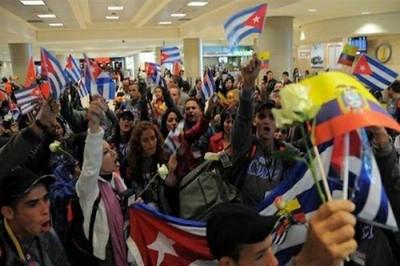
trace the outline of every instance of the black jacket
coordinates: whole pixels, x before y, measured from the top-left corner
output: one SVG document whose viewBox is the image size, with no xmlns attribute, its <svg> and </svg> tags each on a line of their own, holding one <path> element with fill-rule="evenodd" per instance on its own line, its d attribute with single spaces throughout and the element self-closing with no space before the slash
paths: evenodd
<svg viewBox="0 0 400 266">
<path fill-rule="evenodd" d="M 51 266 L 70 266 L 61 243 L 58 237 L 52 228 L 49 232 L 42 234 L 35 239 L 35 243 L 30 246 L 30 251 L 26 251 L 30 254 L 26 257 L 31 257 L 33 261 L 39 262 L 40 265 Z M 0 224 L 0 265 L 5 266 L 12 266 L 27 265 L 26 262 L 20 259 L 13 243 L 5 228 L 3 221 Z"/>
</svg>

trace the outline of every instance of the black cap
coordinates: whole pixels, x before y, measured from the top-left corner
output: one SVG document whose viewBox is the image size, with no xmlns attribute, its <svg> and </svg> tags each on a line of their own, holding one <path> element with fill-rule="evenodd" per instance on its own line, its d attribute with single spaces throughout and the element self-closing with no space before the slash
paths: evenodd
<svg viewBox="0 0 400 266">
<path fill-rule="evenodd" d="M 257 113 L 263 109 L 264 108 L 273 109 L 271 108 L 276 108 L 275 102 L 271 100 L 265 100 L 267 101 L 260 102 L 256 107 L 255 112 Z"/>
<path fill-rule="evenodd" d="M 124 117 L 129 116 L 133 121 L 134 119 L 134 115 L 132 111 L 128 109 L 123 109 L 125 110 L 120 111 L 118 115 L 118 119 L 122 118 L 120 117 Z"/>
<path fill-rule="evenodd" d="M 207 240 L 211 253 L 218 259 L 224 256 L 231 254 L 234 249 L 240 244 L 253 244 L 263 241 L 272 231 L 279 217 L 277 216 L 262 216 L 254 209 L 246 205 L 228 202 L 220 204 L 214 209 L 209 218 L 207 224 Z"/>
<path fill-rule="evenodd" d="M 26 194 L 35 186 L 39 183 L 43 183 L 47 189 L 49 185 L 55 181 L 55 177 L 52 175 L 46 175 L 40 176 L 31 171 L 27 169 L 20 168 L 16 168 L 7 172 L 2 178 L 0 185 L 0 207 L 8 204 L 20 198 Z"/>
</svg>

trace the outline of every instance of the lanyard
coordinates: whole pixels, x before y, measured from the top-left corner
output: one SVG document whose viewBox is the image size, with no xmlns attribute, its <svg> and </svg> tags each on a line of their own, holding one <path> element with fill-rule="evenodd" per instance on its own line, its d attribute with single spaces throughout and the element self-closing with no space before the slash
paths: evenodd
<svg viewBox="0 0 400 266">
<path fill-rule="evenodd" d="M 4 218 L 4 224 L 6 231 L 11 239 L 15 247 L 19 257 L 21 261 L 29 261 L 30 259 L 26 256 L 22 246 L 21 245 L 18 240 L 8 223 L 6 218 Z M 39 251 L 42 262 L 43 263 L 44 263 L 44 259 L 42 251 L 42 248 L 39 241 Z M 29 254 L 28 255 L 29 257 Z"/>
<path fill-rule="evenodd" d="M 13 243 L 17 251 L 19 258 L 24 261 L 27 261 L 26 257 L 23 251 L 23 249 L 13 232 L 11 228 L 8 224 L 7 220 L 5 217 L 4 222 L 5 228 Z"/>
</svg>

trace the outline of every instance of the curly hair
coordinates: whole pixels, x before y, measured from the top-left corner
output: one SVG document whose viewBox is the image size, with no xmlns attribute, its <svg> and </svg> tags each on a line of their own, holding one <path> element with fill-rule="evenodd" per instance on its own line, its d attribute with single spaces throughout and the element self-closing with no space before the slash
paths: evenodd
<svg viewBox="0 0 400 266">
<path fill-rule="evenodd" d="M 128 165 L 132 168 L 132 172 L 141 171 L 141 166 L 140 162 L 143 157 L 143 149 L 141 145 L 140 139 L 144 131 L 148 129 L 152 129 L 156 135 L 157 141 L 157 146 L 156 151 L 153 158 L 157 161 L 162 162 L 164 161 L 163 143 L 164 141 L 162 136 L 157 126 L 149 121 L 139 121 L 134 127 L 129 141 L 128 158 L 127 157 Z"/>
</svg>

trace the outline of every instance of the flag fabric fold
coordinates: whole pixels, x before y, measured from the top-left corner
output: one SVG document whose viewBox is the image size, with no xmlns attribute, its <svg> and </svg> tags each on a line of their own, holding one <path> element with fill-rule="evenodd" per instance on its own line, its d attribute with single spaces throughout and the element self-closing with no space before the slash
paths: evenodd
<svg viewBox="0 0 400 266">
<path fill-rule="evenodd" d="M 106 73 L 107 72 L 102 71 L 95 81 L 96 81 L 97 89 L 97 90 L 101 96 L 102 95 L 106 100 L 110 100 L 115 98 L 116 85 L 112 78 Z"/>
<path fill-rule="evenodd" d="M 365 54 L 362 54 L 359 59 L 353 71 L 354 76 L 355 76 L 363 83 L 370 88 L 375 91 L 383 90 L 393 83 L 398 75 L 396 72 L 369 56 Z"/>
<path fill-rule="evenodd" d="M 49 85 L 54 99 L 58 99 L 61 94 L 64 90 L 67 82 L 64 71 L 56 57 L 44 48 L 42 46 L 41 51 L 41 73 L 42 77 L 47 81 Z"/>
<path fill-rule="evenodd" d="M 161 56 L 161 60 L 160 64 L 162 65 L 166 63 L 171 63 L 173 64 L 181 61 L 181 56 L 179 48 L 175 46 L 171 46 L 173 47 L 164 47 L 160 49 Z"/>
<path fill-rule="evenodd" d="M 86 93 L 86 90 L 92 96 L 100 94 L 107 100 L 114 99 L 115 97 L 115 93 L 116 87 L 115 83 L 111 77 L 104 71 L 94 62 L 92 61 L 84 54 L 85 69 L 84 70 L 84 78 L 82 83 L 81 88 L 86 87 L 81 91 L 82 95 Z"/>
<path fill-rule="evenodd" d="M 148 79 L 151 79 L 154 85 L 163 85 L 161 80 L 162 76 L 161 70 L 161 66 L 158 64 L 157 63 L 145 62 L 145 71 L 147 75 Z"/>
<path fill-rule="evenodd" d="M 215 94 L 216 86 L 212 73 L 210 69 L 208 69 L 205 73 L 203 78 L 202 91 L 201 90 L 203 98 L 205 101 Z"/>
<path fill-rule="evenodd" d="M 231 50 L 235 49 L 239 45 L 240 41 L 249 35 L 255 33 L 261 33 L 264 25 L 264 21 L 267 9 L 267 4 L 263 4 L 239 12 L 230 17 L 229 19 L 224 22 L 224 27 L 227 39 L 230 45 Z"/>
<path fill-rule="evenodd" d="M 179 150 L 179 148 L 181 144 L 181 131 L 182 131 L 184 127 L 184 123 L 182 120 L 175 128 L 170 131 L 167 137 L 164 142 L 164 149 L 167 153 L 171 155 L 175 153 L 178 148 Z"/>
<path fill-rule="evenodd" d="M 331 178 L 336 178 L 342 180 L 348 177 L 349 191 L 350 198 L 356 205 L 355 214 L 359 220 L 375 225 L 393 230 L 397 230 L 397 224 L 390 204 L 386 193 L 382 183 L 381 175 L 366 133 L 364 129 L 359 129 L 349 133 L 350 142 L 348 150 L 344 148 L 344 135 L 335 138 L 334 141 L 332 156 L 332 169 L 330 173 Z M 349 164 L 348 175 L 343 177 L 343 160 L 348 160 Z"/>
</svg>

